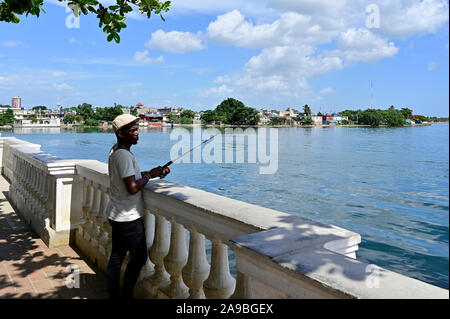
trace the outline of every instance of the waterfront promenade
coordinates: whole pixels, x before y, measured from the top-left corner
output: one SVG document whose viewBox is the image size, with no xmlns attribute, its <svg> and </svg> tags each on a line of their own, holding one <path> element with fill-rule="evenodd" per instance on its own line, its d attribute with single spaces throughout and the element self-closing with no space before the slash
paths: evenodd
<svg viewBox="0 0 450 319">
<path fill-rule="evenodd" d="M 56 248 L 48 248 L 38 235 L 28 227 L 15 211 L 5 196 L 8 192 L 9 184 L 1 174 L 0 177 L 0 299 L 36 298 L 73 299 L 102 299 L 107 297 L 105 275 L 89 265 L 72 246 L 64 246 Z M 66 280 L 72 271 L 67 272 L 67 268 L 74 269 L 78 265 L 80 288 L 74 287 L 70 289 L 66 286 Z"/>
</svg>

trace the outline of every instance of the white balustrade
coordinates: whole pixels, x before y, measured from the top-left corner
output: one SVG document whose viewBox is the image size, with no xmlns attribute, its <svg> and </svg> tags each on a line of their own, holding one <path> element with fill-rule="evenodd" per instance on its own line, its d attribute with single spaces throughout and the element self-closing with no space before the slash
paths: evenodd
<svg viewBox="0 0 450 319">
<path fill-rule="evenodd" d="M 143 192 L 145 210 L 144 219 L 149 258 L 141 274 L 139 288 L 145 292 L 145 297 L 170 298 L 333 298 L 448 298 L 448 291 L 383 269 L 378 289 L 368 289 L 365 282 L 370 274 L 366 273 L 367 264 L 354 259 L 360 238 L 359 234 L 331 225 L 326 225 L 296 216 L 212 194 L 204 191 L 163 181 L 151 181 Z M 90 160 L 65 161 L 40 151 L 40 146 L 11 138 L 0 138 L 0 165 L 3 175 L 10 181 L 9 200 L 49 245 L 68 244 L 69 232 L 75 231 L 75 244 L 105 272 L 111 252 L 111 227 L 107 219 L 109 181 L 107 164 Z M 231 247 L 236 259 L 236 280 L 231 274 L 228 251 Z M 205 246 L 206 238 L 210 238 L 212 247 L 209 266 Z M 186 228 L 189 232 L 189 250 L 186 246 Z M 169 219 L 171 230 L 169 234 Z"/>
</svg>

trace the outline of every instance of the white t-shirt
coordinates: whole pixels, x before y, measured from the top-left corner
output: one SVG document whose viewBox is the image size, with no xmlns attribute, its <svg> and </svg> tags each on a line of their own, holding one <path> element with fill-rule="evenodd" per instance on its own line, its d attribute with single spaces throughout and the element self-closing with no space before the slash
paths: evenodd
<svg viewBox="0 0 450 319">
<path fill-rule="evenodd" d="M 110 182 L 110 203 L 108 211 L 108 218 L 114 221 L 121 222 L 126 222 L 135 220 L 143 216 L 143 203 L 142 192 L 140 191 L 133 195 L 131 195 L 127 190 L 123 178 L 134 175 L 136 180 L 141 179 L 142 178 L 139 166 L 134 156 L 131 152 L 124 149 L 117 149 L 117 145 L 114 145 L 109 154 L 108 167 Z"/>
</svg>

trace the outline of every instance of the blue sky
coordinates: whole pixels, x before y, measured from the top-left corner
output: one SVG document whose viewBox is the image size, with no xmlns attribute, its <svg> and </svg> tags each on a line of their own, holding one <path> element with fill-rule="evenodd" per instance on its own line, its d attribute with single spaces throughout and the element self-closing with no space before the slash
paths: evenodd
<svg viewBox="0 0 450 319">
<path fill-rule="evenodd" d="M 300 108 L 306 103 L 315 111 L 329 112 L 370 107 L 370 81 L 374 84 L 374 107 L 383 109 L 393 105 L 398 108 L 409 107 L 417 114 L 447 117 L 449 108 L 449 48 L 448 1 L 440 0 L 371 0 L 254 0 L 240 1 L 174 0 L 165 22 L 155 16 L 148 20 L 134 12 L 126 21 L 128 27 L 121 32 L 121 44 L 108 43 L 94 16 L 81 16 L 78 28 L 69 28 L 66 21 L 72 21 L 69 12 L 55 0 L 50 0 L 45 3 L 46 13 L 38 17 L 22 17 L 19 25 L 0 23 L 0 104 L 10 104 L 13 96 L 19 95 L 26 107 L 45 105 L 54 109 L 59 102 L 63 107 L 75 106 L 84 102 L 103 107 L 117 103 L 128 106 L 141 102 L 148 107 L 179 106 L 195 110 L 213 109 L 226 97 L 235 97 L 251 107 L 270 109 Z"/>
</svg>

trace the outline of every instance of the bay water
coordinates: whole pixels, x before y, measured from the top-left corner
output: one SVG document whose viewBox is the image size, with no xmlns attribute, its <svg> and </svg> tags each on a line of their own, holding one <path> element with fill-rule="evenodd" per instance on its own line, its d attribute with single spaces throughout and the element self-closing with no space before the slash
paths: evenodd
<svg viewBox="0 0 450 319">
<path fill-rule="evenodd" d="M 392 128 L 332 127 L 300 128 L 277 128 L 278 145 L 277 156 L 277 170 L 275 174 L 260 174 L 260 165 L 246 161 L 241 163 L 176 163 L 171 166 L 172 172 L 166 179 L 173 182 L 197 188 L 217 194 L 338 226 L 361 234 L 362 240 L 357 255 L 357 259 L 448 289 L 449 281 L 449 123 L 438 123 L 431 126 Z M 98 129 L 63 129 L 55 128 L 27 129 L 1 130 L 2 137 L 11 136 L 42 145 L 41 150 L 66 159 L 95 159 L 106 163 L 108 151 L 115 142 L 115 136 L 111 131 Z M 172 128 L 151 129 L 141 128 L 139 143 L 131 148 L 143 171 L 169 162 L 171 152 L 179 140 L 171 140 Z M 242 145 L 236 141 L 231 145 L 223 144 L 223 152 L 230 148 L 248 150 L 247 139 Z M 185 131 L 192 135 L 193 129 Z"/>
</svg>

